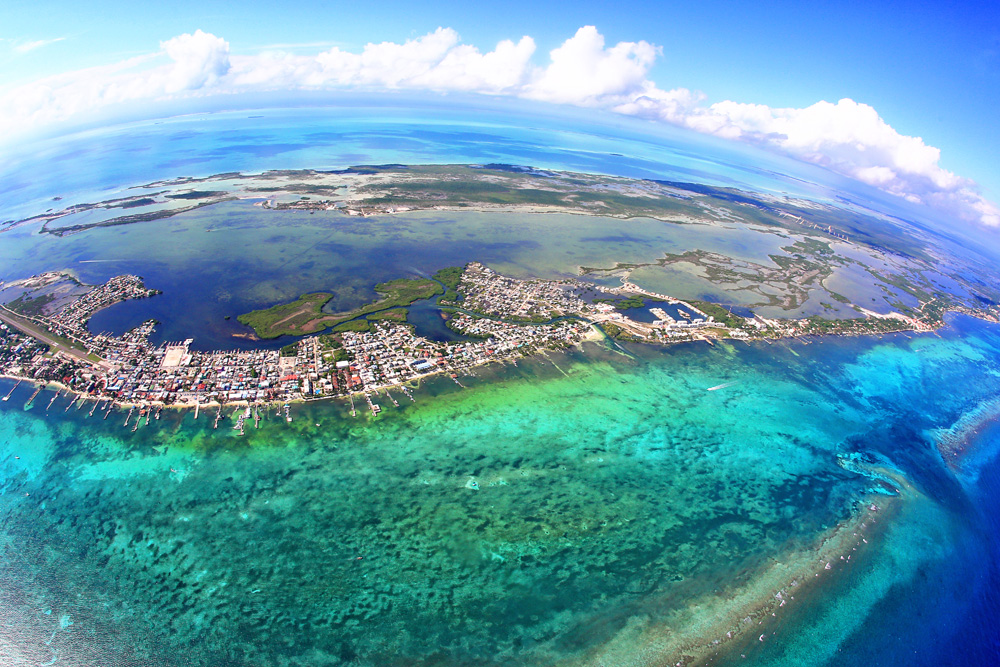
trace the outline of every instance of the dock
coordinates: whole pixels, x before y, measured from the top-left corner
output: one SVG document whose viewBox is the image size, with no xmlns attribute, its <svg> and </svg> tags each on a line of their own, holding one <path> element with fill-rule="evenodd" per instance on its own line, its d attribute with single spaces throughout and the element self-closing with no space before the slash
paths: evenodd
<svg viewBox="0 0 1000 667">
<path fill-rule="evenodd" d="M 22 381 L 21 379 L 18 379 L 14 386 L 11 389 L 1 400 L 6 403 Z"/>
<path fill-rule="evenodd" d="M 251 416 L 251 407 L 247 406 L 244 412 L 240 413 L 237 418 L 237 423 L 233 428 L 238 431 L 241 436 L 245 434 L 244 427 L 244 423 L 247 418 Z"/>
<path fill-rule="evenodd" d="M 367 391 L 364 394 L 366 400 L 368 404 L 369 408 L 372 413 L 373 417 L 377 415 L 381 410 L 380 405 L 373 402 L 370 396 Z"/>
<path fill-rule="evenodd" d="M 60 390 L 57 389 L 56 393 L 53 396 L 46 408 L 46 412 L 47 411 L 52 407 L 52 405 L 56 399 L 60 394 Z"/>
<path fill-rule="evenodd" d="M 32 402 L 37 396 L 43 388 L 40 384 L 35 390 L 24 405 L 24 408 L 27 409 Z"/>
</svg>

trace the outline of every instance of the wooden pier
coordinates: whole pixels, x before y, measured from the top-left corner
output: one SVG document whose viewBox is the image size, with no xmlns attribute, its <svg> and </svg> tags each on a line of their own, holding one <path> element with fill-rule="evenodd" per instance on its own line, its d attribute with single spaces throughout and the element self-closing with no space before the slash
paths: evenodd
<svg viewBox="0 0 1000 667">
<path fill-rule="evenodd" d="M 39 385 L 35 390 L 24 405 L 24 407 L 26 410 L 40 392 L 44 386 Z"/>
<path fill-rule="evenodd" d="M 11 389 L 2 399 L 3 402 L 7 402 L 15 391 L 22 381 L 21 379 L 18 379 L 14 386 Z"/>
</svg>

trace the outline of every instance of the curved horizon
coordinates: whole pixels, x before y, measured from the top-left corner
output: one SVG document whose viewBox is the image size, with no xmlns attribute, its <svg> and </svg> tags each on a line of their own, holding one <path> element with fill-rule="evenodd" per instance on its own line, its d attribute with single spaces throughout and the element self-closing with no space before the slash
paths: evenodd
<svg viewBox="0 0 1000 667">
<path fill-rule="evenodd" d="M 940 166 L 941 151 L 917 137 L 898 133 L 870 106 L 845 97 L 834 103 L 821 100 L 803 108 L 773 108 L 766 105 L 725 100 L 708 104 L 706 94 L 683 87 L 664 89 L 651 79 L 651 72 L 663 49 L 643 40 L 609 45 L 596 27 L 587 25 L 549 52 L 547 64 L 537 64 L 535 39 L 502 40 L 490 52 L 462 42 L 454 29 L 442 28 L 402 43 L 369 43 L 359 52 L 333 47 L 308 56 L 272 48 L 253 55 L 235 55 L 226 39 L 200 30 L 166 39 L 153 51 L 103 66 L 71 71 L 22 84 L 1 94 L 0 124 L 11 147 L 29 144 L 41 134 L 61 134 L 80 124 L 110 123 L 137 112 L 153 118 L 180 102 L 198 111 L 239 95 L 256 95 L 277 109 L 285 98 L 304 92 L 461 94 L 481 99 L 487 105 L 506 100 L 576 108 L 642 119 L 747 145 L 821 167 L 964 222 L 989 227 L 1000 226 L 1000 209 L 983 195 L 981 186 Z"/>
</svg>

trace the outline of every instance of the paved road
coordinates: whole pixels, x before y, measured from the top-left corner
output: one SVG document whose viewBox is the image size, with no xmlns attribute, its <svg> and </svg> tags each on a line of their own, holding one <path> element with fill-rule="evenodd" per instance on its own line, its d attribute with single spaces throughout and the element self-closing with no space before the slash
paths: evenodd
<svg viewBox="0 0 1000 667">
<path fill-rule="evenodd" d="M 69 347 L 53 338 L 38 327 L 33 325 L 29 325 L 19 320 L 15 319 L 4 309 L 0 308 L 0 320 L 9 325 L 49 345 L 54 349 L 75 357 L 89 364 L 95 363 L 87 357 L 87 353 L 77 349 Z"/>
</svg>

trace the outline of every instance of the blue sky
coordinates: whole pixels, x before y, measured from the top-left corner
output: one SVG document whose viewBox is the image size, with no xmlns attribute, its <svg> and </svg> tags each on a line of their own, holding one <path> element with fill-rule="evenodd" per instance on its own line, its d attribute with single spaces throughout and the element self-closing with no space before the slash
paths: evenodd
<svg viewBox="0 0 1000 667">
<path fill-rule="evenodd" d="M 238 4 L 188 0 L 165 3 L 7 1 L 0 29 L 0 92 L 82 68 L 108 65 L 158 52 L 163 41 L 199 30 L 224 40 L 233 58 L 277 50 L 312 57 L 335 47 L 346 53 L 361 53 L 367 43 L 415 41 L 441 27 L 454 29 L 461 43 L 487 54 L 502 40 L 532 39 L 531 63 L 545 68 L 551 51 L 561 46 L 583 26 L 594 26 L 609 50 L 619 43 L 645 42 L 660 49 L 653 58 L 633 49 L 629 61 L 642 60 L 642 74 L 620 72 L 628 81 L 588 95 L 520 87 L 516 95 L 557 102 L 618 109 L 727 136 L 716 121 L 675 111 L 675 95 L 654 110 L 623 105 L 625 89 L 635 92 L 650 80 L 659 92 L 681 89 L 703 94 L 699 108 L 725 101 L 804 110 L 821 101 L 836 103 L 844 97 L 874 110 L 879 119 L 902 137 L 920 137 L 925 145 L 941 150 L 936 173 L 924 164 L 915 171 L 948 189 L 940 170 L 977 182 L 989 200 L 1000 200 L 1000 175 L 994 167 L 994 156 L 1000 153 L 1000 133 L 994 120 L 1000 96 L 1000 3 L 901 3 L 701 2 L 691 3 L 523 2 L 518 0 L 495 4 L 463 2 L 242 2 Z M 902 195 L 925 196 L 912 177 L 901 185 L 878 169 L 901 173 L 899 159 L 836 167 L 856 159 L 839 149 L 831 153 L 835 168 Z M 749 109 L 726 110 L 726 120 L 742 128 L 742 139 L 785 125 L 748 118 Z M 209 94 L 227 78 L 210 75 L 184 91 Z M 785 144 L 776 149 L 812 161 L 828 158 Z M 849 123 L 862 122 L 862 109 L 835 109 Z M 486 92 L 508 94 L 515 88 L 493 81 Z M 473 82 L 465 90 L 483 92 Z M 17 99 L 35 99 L 21 92 Z"/>
</svg>

